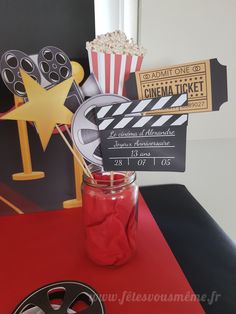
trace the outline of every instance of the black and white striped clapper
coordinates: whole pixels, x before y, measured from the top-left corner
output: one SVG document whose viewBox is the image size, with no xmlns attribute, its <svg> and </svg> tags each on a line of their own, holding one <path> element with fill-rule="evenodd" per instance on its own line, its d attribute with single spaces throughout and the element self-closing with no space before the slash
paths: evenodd
<svg viewBox="0 0 236 314">
<path fill-rule="evenodd" d="M 139 114 L 139 115 L 148 113 L 151 114 L 151 111 L 161 110 L 179 107 L 180 106 L 187 106 L 187 94 L 177 94 L 179 95 L 165 96 L 151 99 L 139 100 L 135 100 L 119 104 L 113 104 L 104 106 L 98 109 L 97 114 L 97 119 L 105 119 L 109 117 L 113 117 L 121 115 L 125 116 L 130 115 Z"/>
<path fill-rule="evenodd" d="M 108 118 L 104 120 L 99 120 L 98 123 L 98 127 L 100 131 L 107 129 L 124 129 L 122 128 L 128 129 L 133 128 L 131 129 L 146 127 L 151 127 L 180 126 L 187 125 L 188 120 L 188 116 L 187 114 L 184 114 L 180 115 L 172 115 L 150 116 L 129 116 L 127 117 L 119 116 L 112 118 Z"/>
<path fill-rule="evenodd" d="M 136 100 L 129 102 L 118 104 L 113 104 L 101 107 L 97 111 L 98 126 L 100 131 L 107 129 L 132 128 L 137 128 L 144 127 L 147 125 L 150 127 L 175 126 L 186 125 L 188 120 L 188 114 L 175 114 L 156 115 L 152 116 L 151 114 L 154 110 L 170 108 L 187 105 L 187 94 L 179 94 L 181 95 L 166 96 L 153 99 L 140 100 Z"/>
</svg>

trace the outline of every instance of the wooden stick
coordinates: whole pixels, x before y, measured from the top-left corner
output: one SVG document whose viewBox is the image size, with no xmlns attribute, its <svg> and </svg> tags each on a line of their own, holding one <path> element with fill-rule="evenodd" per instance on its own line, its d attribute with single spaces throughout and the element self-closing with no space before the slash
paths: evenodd
<svg viewBox="0 0 236 314">
<path fill-rule="evenodd" d="M 111 171 L 110 174 L 111 186 L 113 186 L 114 182 L 113 183 L 114 179 L 114 171 Z"/>
<path fill-rule="evenodd" d="M 25 213 L 16 206 L 6 199 L 4 197 L 0 196 L 0 201 L 4 202 L 4 203 L 13 209 L 13 210 L 19 214 L 23 214 Z"/>
<path fill-rule="evenodd" d="M 64 124 L 66 125 L 64 125 L 67 132 L 71 139 L 72 141 L 72 136 L 70 131 L 68 127 L 68 125 Z"/>
<path fill-rule="evenodd" d="M 129 175 L 129 171 L 126 171 L 125 174 L 125 180 L 127 183 Z"/>
<path fill-rule="evenodd" d="M 89 168 L 82 155 L 78 152 L 79 155 L 81 159 L 84 166 L 90 175 L 90 177 L 93 177 L 91 172 Z M 65 128 L 67 132 L 70 137 L 71 141 L 72 139 L 71 133 L 67 125 L 65 125 Z"/>
<path fill-rule="evenodd" d="M 88 177 L 92 177 L 92 178 L 94 177 L 90 175 L 87 171 L 87 170 L 82 163 L 76 153 L 73 149 L 69 142 L 66 138 L 61 130 L 56 123 L 56 127 L 59 133 L 67 146 L 75 158 L 82 168 L 85 173 Z"/>
</svg>

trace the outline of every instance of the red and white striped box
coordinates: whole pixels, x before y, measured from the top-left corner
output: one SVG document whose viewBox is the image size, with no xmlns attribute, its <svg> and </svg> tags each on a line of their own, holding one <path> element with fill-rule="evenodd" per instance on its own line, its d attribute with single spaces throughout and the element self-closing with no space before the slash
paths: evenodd
<svg viewBox="0 0 236 314">
<path fill-rule="evenodd" d="M 98 52 L 94 50 L 88 49 L 88 54 L 90 70 L 91 73 L 94 73 L 100 85 L 103 92 L 108 93 L 116 94 L 125 96 L 126 94 L 125 90 L 124 83 L 128 78 L 130 73 L 133 72 L 139 71 L 141 67 L 143 59 L 143 55 L 138 56 L 134 55 L 133 56 L 126 54 L 120 54 L 110 53 Z"/>
</svg>

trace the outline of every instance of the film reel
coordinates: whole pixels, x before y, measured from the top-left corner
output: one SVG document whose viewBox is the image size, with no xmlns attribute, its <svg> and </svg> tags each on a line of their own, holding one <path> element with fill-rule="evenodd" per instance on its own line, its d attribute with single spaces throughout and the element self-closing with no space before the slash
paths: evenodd
<svg viewBox="0 0 236 314">
<path fill-rule="evenodd" d="M 34 292 L 25 299 L 13 312 L 13 314 L 51 314 L 55 313 L 60 314 L 71 314 L 75 313 L 94 314 L 105 314 L 105 310 L 104 306 L 97 293 L 94 289 L 83 283 L 75 281 L 62 281 L 45 286 Z"/>
<path fill-rule="evenodd" d="M 27 94 L 25 90 L 23 82 L 20 75 L 20 68 L 22 69 L 40 84 L 42 83 L 44 87 L 49 88 L 58 84 L 72 76 L 73 69 L 69 57 L 59 48 L 52 46 L 47 46 L 42 48 L 37 56 L 34 55 L 31 57 L 18 50 L 10 50 L 4 53 L 0 62 L 0 70 L 2 78 L 6 86 L 11 92 L 27 101 Z M 74 80 L 64 105 L 74 113 L 84 100 L 85 97 L 89 97 L 101 93 L 101 89 L 94 75 L 91 73 L 81 88 Z M 76 67 L 75 72 L 76 77 L 82 79 L 84 74 L 83 69 L 80 64 L 74 62 L 74 66 Z"/>
<path fill-rule="evenodd" d="M 38 62 L 39 68 L 42 74 L 45 78 L 48 81 L 53 85 L 59 84 L 61 82 L 71 77 L 72 73 L 72 68 L 69 57 L 60 49 L 56 47 L 52 46 L 47 46 L 43 48 L 39 51 L 38 58 Z"/>
<path fill-rule="evenodd" d="M 94 164 L 98 165 L 102 165 L 102 159 L 100 147 L 100 141 L 99 134 L 94 111 L 95 107 L 102 107 L 102 106 L 114 103 L 120 103 L 129 101 L 128 99 L 122 96 L 117 95 L 113 94 L 100 94 L 92 97 L 87 100 L 79 107 L 74 115 L 71 126 L 71 132 L 73 141 L 76 147 L 86 160 Z"/>
<path fill-rule="evenodd" d="M 9 50 L 3 54 L 0 63 L 0 68 L 1 74 L 3 81 L 9 90 L 14 94 L 25 99 L 27 96 L 21 76 L 19 70 L 22 69 L 40 84 L 41 82 L 41 76 L 39 70 L 37 66 L 31 58 L 23 52 L 16 50 Z"/>
<path fill-rule="evenodd" d="M 69 57 L 60 49 L 56 47 L 52 46 L 47 46 L 42 48 L 38 55 L 38 63 L 39 69 L 41 73 L 47 81 L 54 85 L 58 84 L 72 76 L 73 69 Z M 81 87 L 74 81 L 68 94 L 67 98 L 65 102 L 65 106 L 74 113 L 77 109 L 83 102 L 86 96 L 92 96 L 96 93 L 97 94 L 102 92 L 97 81 L 93 74 L 91 74 Z M 79 73 L 81 68 L 82 68 L 80 64 L 73 63 Z M 75 74 L 77 75 L 77 77 L 80 73 Z"/>
</svg>

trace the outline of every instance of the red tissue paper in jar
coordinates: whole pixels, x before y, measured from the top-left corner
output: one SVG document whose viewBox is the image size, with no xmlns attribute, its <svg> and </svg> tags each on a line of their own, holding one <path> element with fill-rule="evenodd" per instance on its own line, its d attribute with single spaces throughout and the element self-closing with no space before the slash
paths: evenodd
<svg viewBox="0 0 236 314">
<path fill-rule="evenodd" d="M 137 206 L 138 188 L 135 181 L 135 172 L 121 173 L 114 173 L 112 178 L 110 173 L 98 172 L 93 173 L 94 180 L 90 178 L 85 178 L 83 185 L 83 212 L 86 235 L 86 248 L 89 258 L 97 264 L 109 266 L 116 266 L 124 264 L 133 256 L 136 249 L 137 217 Z"/>
</svg>

